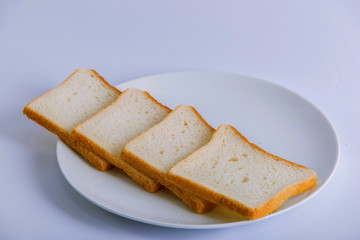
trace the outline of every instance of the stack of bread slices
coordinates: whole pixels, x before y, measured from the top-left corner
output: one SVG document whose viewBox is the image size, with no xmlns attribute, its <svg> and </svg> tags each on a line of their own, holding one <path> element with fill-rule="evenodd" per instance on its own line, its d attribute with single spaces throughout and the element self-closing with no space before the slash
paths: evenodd
<svg viewBox="0 0 360 240">
<path fill-rule="evenodd" d="M 106 171 L 115 166 L 121 169 L 136 182 L 149 192 L 156 192 L 164 186 L 181 199 L 196 213 L 205 213 L 219 204 L 252 219 L 261 218 L 271 213 L 290 197 L 308 190 L 316 184 L 317 175 L 313 170 L 278 157 L 267 152 L 249 141 L 231 125 L 222 124 L 215 131 L 192 106 L 180 105 L 172 110 L 155 100 L 149 93 L 136 89 L 127 89 L 122 92 L 109 84 L 93 70 L 81 69 L 76 71 L 57 87 L 30 102 L 23 110 L 25 115 L 58 136 L 64 142 L 80 154 L 99 171 Z"/>
</svg>

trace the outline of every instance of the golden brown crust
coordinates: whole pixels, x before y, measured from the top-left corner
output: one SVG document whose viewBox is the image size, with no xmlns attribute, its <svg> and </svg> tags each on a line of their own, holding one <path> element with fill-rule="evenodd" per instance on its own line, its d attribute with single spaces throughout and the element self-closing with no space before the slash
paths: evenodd
<svg viewBox="0 0 360 240">
<path fill-rule="evenodd" d="M 168 181 L 163 185 L 165 186 L 170 190 L 178 197 L 196 213 L 198 214 L 202 214 L 206 213 L 217 206 L 218 205 L 214 203 L 195 195 L 187 190 L 183 189 L 172 183 Z"/>
<path fill-rule="evenodd" d="M 78 128 L 76 127 L 75 127 L 71 134 L 71 136 L 74 140 L 75 141 L 83 147 L 93 152 L 97 155 L 102 157 L 108 154 L 109 155 L 107 151 L 100 146 L 91 139 L 84 135 L 76 129 Z M 89 120 L 89 119 L 85 121 L 85 122 Z M 114 165 L 116 166 L 115 163 Z"/>
<path fill-rule="evenodd" d="M 24 112 L 25 115 L 30 119 L 34 121 L 49 131 L 55 134 L 59 137 L 60 140 L 64 141 L 67 145 L 75 150 L 79 153 L 100 171 L 106 171 L 112 168 L 112 165 L 106 161 L 102 159 L 95 154 L 82 147 L 78 144 L 74 143 L 74 141 L 70 140 L 69 134 L 56 124 L 35 111 L 29 108 L 25 107 Z"/>
<path fill-rule="evenodd" d="M 204 119 L 196 109 L 192 106 L 188 105 L 194 112 L 203 123 L 210 128 L 211 128 L 212 131 L 215 131 L 215 129 Z M 179 105 L 177 108 L 180 107 Z"/>
<path fill-rule="evenodd" d="M 102 81 L 103 81 L 104 84 L 109 87 L 113 90 L 118 92 L 121 93 L 121 91 L 115 87 L 111 85 L 100 75 L 94 70 L 92 69 L 88 69 L 91 71 Z"/>
<path fill-rule="evenodd" d="M 168 176 L 170 181 L 180 187 L 188 190 L 195 194 L 215 203 L 222 206 L 235 211 L 251 219 L 257 219 L 266 216 L 274 211 L 284 202 L 290 197 L 294 195 L 299 194 L 308 190 L 314 186 L 316 182 L 316 175 L 312 178 L 300 183 L 292 185 L 286 188 L 282 191 L 276 196 L 268 202 L 262 206 L 256 209 L 252 209 L 222 194 L 220 194 L 210 189 L 200 185 L 190 180 L 174 174 L 168 172 Z"/>
<path fill-rule="evenodd" d="M 26 105 L 23 111 L 23 114 L 49 131 L 53 133 L 58 136 L 61 140 L 65 141 L 65 139 L 68 139 L 70 134 L 65 131 L 65 130 L 55 123 L 49 119 L 45 117 L 36 111 L 30 108 L 28 103 L 28 105 Z"/>
<path fill-rule="evenodd" d="M 199 197 L 184 189 L 180 188 L 166 179 L 168 177 L 164 173 L 158 170 L 149 164 L 141 158 L 128 151 L 124 149 L 121 153 L 121 159 L 128 163 L 136 169 L 153 179 L 159 182 L 173 192 L 177 196 L 196 213 L 202 214 L 207 212 L 216 206 L 216 204 Z"/>
<path fill-rule="evenodd" d="M 274 211 L 284 202 L 290 197 L 294 195 L 299 194 L 308 190 L 316 184 L 317 178 L 316 172 L 313 177 L 304 181 L 300 183 L 291 185 L 284 189 L 278 194 L 273 198 L 262 206 L 255 209 L 250 208 L 222 194 L 218 193 L 213 190 L 203 186 L 197 183 L 178 175 L 171 173 L 171 168 L 167 174 L 168 180 L 180 187 L 190 191 L 195 194 L 215 203 L 228 208 L 237 212 L 251 219 L 257 219 L 266 216 Z M 280 161 L 284 161 L 294 166 L 300 167 L 309 169 L 303 166 L 289 161 L 269 153 L 249 141 L 233 127 L 229 125 L 225 125 L 230 127 L 234 130 L 237 135 L 257 150 L 261 151 L 261 152 L 270 156 L 275 160 Z M 206 147 L 215 138 L 216 133 L 215 133 L 208 144 L 203 147 Z M 189 161 L 187 158 L 181 161 Z M 201 150 L 199 149 L 192 154 Z"/>
<path fill-rule="evenodd" d="M 260 207 L 255 209 L 255 210 L 250 216 L 251 219 L 255 219 L 263 217 L 271 213 L 277 209 L 284 202 L 290 197 L 294 195 L 299 194 L 308 190 L 313 187 L 316 183 L 317 179 L 317 175 L 314 175 L 312 178 L 305 181 L 304 182 L 292 185 L 286 188 L 275 197 L 268 202 L 264 205 Z"/>
<path fill-rule="evenodd" d="M 71 134 L 74 139 L 82 146 L 115 166 L 121 169 L 135 181 L 142 186 L 149 192 L 155 192 L 161 189 L 162 185 L 152 179 L 141 173 L 135 169 L 127 163 L 109 153 L 108 151 L 104 149 L 92 140 L 87 137 L 81 133 L 75 128 Z"/>
<path fill-rule="evenodd" d="M 75 150 L 87 160 L 92 165 L 97 169 L 104 172 L 111 169 L 114 166 L 111 164 L 107 161 L 103 159 L 91 151 L 83 147 L 83 146 L 73 139 L 71 139 L 71 147 Z"/>
<path fill-rule="evenodd" d="M 147 92 L 145 91 L 141 91 L 147 95 L 147 97 L 148 97 L 156 104 L 170 111 L 171 111 L 171 109 L 164 105 L 159 102 L 154 98 Z M 126 89 L 124 92 L 127 91 Z"/>
<path fill-rule="evenodd" d="M 125 162 L 126 162 L 136 169 L 158 182 L 162 180 L 162 172 L 155 168 L 151 165 L 141 158 L 128 151 L 124 148 L 121 153 L 120 158 Z"/>
</svg>

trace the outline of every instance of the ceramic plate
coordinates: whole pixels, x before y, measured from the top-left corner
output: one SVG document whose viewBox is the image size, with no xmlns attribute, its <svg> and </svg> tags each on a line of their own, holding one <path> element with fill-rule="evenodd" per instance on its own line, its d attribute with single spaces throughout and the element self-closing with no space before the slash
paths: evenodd
<svg viewBox="0 0 360 240">
<path fill-rule="evenodd" d="M 182 202 L 166 190 L 155 193 L 148 193 L 119 170 L 115 169 L 104 173 L 96 170 L 69 148 L 61 140 L 57 144 L 57 154 L 59 165 L 67 181 L 82 195 L 95 204 L 111 212 L 127 218 L 146 223 L 168 227 L 197 229 L 230 227 L 259 222 L 273 217 L 297 206 L 312 197 L 324 187 L 333 174 L 337 164 L 339 152 L 339 145 L 334 129 L 322 112 L 304 98 L 289 90 L 269 82 L 249 77 L 234 74 L 205 72 L 180 72 L 150 76 L 126 82 L 116 86 L 122 90 L 129 88 L 136 88 L 147 91 L 157 100 L 173 109 L 180 104 L 186 104 L 194 106 L 203 117 L 215 128 L 224 123 L 231 124 L 252 142 L 269 152 L 294 162 L 314 169 L 318 175 L 317 185 L 309 191 L 291 198 L 281 205 L 279 209 L 265 218 L 250 221 L 235 213 L 219 207 L 206 214 L 200 215 L 194 214 Z"/>
</svg>

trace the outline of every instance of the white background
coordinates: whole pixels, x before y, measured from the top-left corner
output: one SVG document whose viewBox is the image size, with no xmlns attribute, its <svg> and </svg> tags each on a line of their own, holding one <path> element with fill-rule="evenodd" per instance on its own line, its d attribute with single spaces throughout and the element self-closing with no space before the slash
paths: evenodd
<svg viewBox="0 0 360 240">
<path fill-rule="evenodd" d="M 0 239 L 221 239 L 360 239 L 360 194 L 358 176 L 360 166 L 358 154 L 360 139 L 359 123 L 360 119 L 360 2 L 356 1 L 160 1 L 6 1 L 0 3 L 0 152 L 1 156 L 0 175 Z M 94 68 L 111 84 L 116 84 L 139 77 L 165 72 L 189 70 L 207 70 L 237 73 L 265 79 L 290 89 L 307 98 L 325 113 L 336 129 L 340 140 L 341 155 L 339 165 L 330 183 L 316 196 L 296 209 L 263 222 L 232 228 L 213 230 L 187 230 L 164 228 L 131 221 L 112 214 L 92 204 L 81 196 L 66 182 L 58 167 L 55 150 L 57 138 L 22 115 L 22 109 L 29 101 L 56 86 L 77 68 Z"/>
</svg>

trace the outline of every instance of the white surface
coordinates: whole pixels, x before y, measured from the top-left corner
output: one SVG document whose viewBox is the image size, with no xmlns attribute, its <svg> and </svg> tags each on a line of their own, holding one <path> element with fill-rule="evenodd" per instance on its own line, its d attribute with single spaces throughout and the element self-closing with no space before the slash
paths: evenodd
<svg viewBox="0 0 360 240">
<path fill-rule="evenodd" d="M 0 239 L 202 239 L 290 239 L 355 239 L 359 237 L 360 196 L 358 174 L 360 163 L 358 159 L 360 110 L 360 46 L 360 6 L 358 1 L 201 1 L 82 1 L 6 1 L 0 1 L 0 147 L 1 151 L 0 186 L 2 190 L 0 201 Z M 309 201 L 296 208 L 268 221 L 232 228 L 212 230 L 186 230 L 165 228 L 143 224 L 114 215 L 92 204 L 75 191 L 65 180 L 57 164 L 55 151 L 57 138 L 23 116 L 21 112 L 26 103 L 57 85 L 76 69 L 81 67 L 94 68 L 112 84 L 157 73 L 190 70 L 206 70 L 237 73 L 262 78 L 283 86 L 307 98 L 324 112 L 336 128 L 340 141 L 341 154 L 337 170 L 327 186 Z"/>
<path fill-rule="evenodd" d="M 88 164 L 61 141 L 57 145 L 57 156 L 60 168 L 68 182 L 82 195 L 99 206 L 121 216 L 142 222 L 157 225 L 177 228 L 198 229 L 232 227 L 254 223 L 271 218 L 297 206 L 320 191 L 330 179 L 337 165 L 339 150 L 338 141 L 335 131 L 324 115 L 306 100 L 286 89 L 265 81 L 239 75 L 231 74 L 207 72 L 177 72 L 145 77 L 120 84 L 118 89 L 136 88 L 149 92 L 157 100 L 173 109 L 180 104 L 187 104 L 195 107 L 210 125 L 216 128 L 223 123 L 230 123 L 244 134 L 250 141 L 254 142 L 271 153 L 278 155 L 315 170 L 318 175 L 317 185 L 309 191 L 291 198 L 287 201 L 274 213 L 263 219 L 252 221 L 246 220 L 241 216 L 219 208 L 202 215 L 192 213 L 181 201 L 165 191 L 151 195 L 117 170 L 106 173 L 99 172 Z"/>
</svg>

